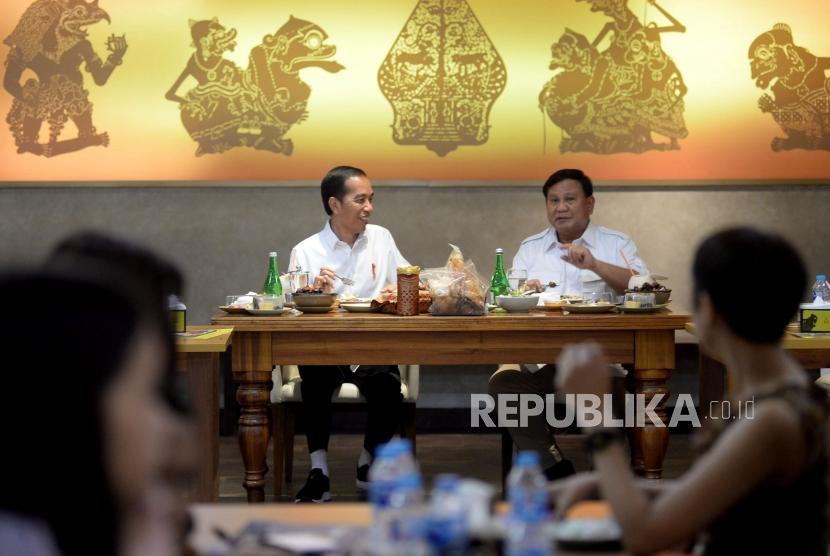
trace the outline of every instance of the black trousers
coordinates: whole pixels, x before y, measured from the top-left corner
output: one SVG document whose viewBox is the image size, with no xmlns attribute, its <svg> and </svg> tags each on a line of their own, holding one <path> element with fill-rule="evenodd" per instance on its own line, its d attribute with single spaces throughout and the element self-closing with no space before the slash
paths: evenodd
<svg viewBox="0 0 830 556">
<path fill-rule="evenodd" d="M 373 456 L 378 445 L 388 442 L 396 432 L 400 421 L 402 399 L 400 374 L 397 366 L 361 366 L 353 373 L 348 366 L 318 366 L 300 365 L 301 389 L 308 447 L 310 453 L 320 449 L 328 449 L 332 417 L 332 394 L 343 383 L 354 383 L 367 402 L 368 408 L 367 422 L 364 440 L 364 446 Z"/>
</svg>

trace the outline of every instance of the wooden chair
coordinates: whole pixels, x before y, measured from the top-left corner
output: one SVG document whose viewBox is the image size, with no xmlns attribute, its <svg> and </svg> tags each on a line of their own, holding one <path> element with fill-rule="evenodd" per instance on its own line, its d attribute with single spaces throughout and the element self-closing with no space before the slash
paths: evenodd
<svg viewBox="0 0 830 556">
<path fill-rule="evenodd" d="M 299 370 L 296 365 L 276 366 L 272 374 L 273 387 L 271 393 L 271 425 L 273 441 L 274 494 L 278 496 L 283 494 L 283 482 L 291 482 L 293 477 L 293 457 L 296 413 L 301 409 L 301 395 Z M 417 400 L 419 393 L 419 365 L 399 365 L 403 401 L 401 414 L 400 437 L 410 439 L 414 452 L 416 441 L 415 421 Z M 344 408 L 362 408 L 366 403 L 355 384 L 344 383 L 333 393 L 332 401 Z"/>
</svg>

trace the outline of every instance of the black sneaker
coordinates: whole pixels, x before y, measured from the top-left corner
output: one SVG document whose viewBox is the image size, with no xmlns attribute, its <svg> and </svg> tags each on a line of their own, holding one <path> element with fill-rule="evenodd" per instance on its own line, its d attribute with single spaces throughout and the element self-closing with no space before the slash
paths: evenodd
<svg viewBox="0 0 830 556">
<path fill-rule="evenodd" d="M 571 461 L 566 459 L 562 459 L 552 466 L 549 467 L 544 470 L 544 474 L 549 481 L 551 481 L 565 478 L 576 473 L 575 469 Z"/>
<path fill-rule="evenodd" d="M 368 491 L 369 487 L 368 473 L 370 465 L 365 464 L 357 467 L 356 480 L 356 486 L 359 490 L 364 491 Z"/>
<path fill-rule="evenodd" d="M 329 478 L 318 468 L 313 468 L 309 474 L 305 484 L 296 495 L 295 499 L 295 503 L 304 502 L 312 502 L 319 503 L 331 501 L 330 484 Z"/>
</svg>

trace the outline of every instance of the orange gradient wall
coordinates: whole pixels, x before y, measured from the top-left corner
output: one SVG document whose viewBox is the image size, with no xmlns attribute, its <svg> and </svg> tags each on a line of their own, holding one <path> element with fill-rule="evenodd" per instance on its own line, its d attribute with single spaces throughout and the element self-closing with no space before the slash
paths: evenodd
<svg viewBox="0 0 830 556">
<path fill-rule="evenodd" d="M 422 146 L 400 146 L 392 141 L 393 110 L 378 88 L 377 71 L 417 2 L 412 0 L 305 1 L 257 0 L 99 0 L 113 21 L 89 27 L 89 39 L 96 51 L 104 58 L 106 36 L 125 33 L 130 48 L 106 85 L 98 88 L 85 73 L 96 129 L 109 132 L 110 145 L 48 158 L 17 153 L 12 135 L 5 124 L 0 131 L 0 182 L 235 180 L 316 181 L 334 164 L 362 166 L 376 180 L 463 182 L 537 182 L 558 167 L 583 167 L 598 181 L 649 183 L 726 183 L 780 181 L 830 181 L 830 150 L 773 152 L 769 142 L 782 132 L 771 116 L 758 110 L 758 98 L 763 94 L 750 77 L 748 47 L 757 36 L 781 21 L 791 26 L 795 42 L 819 56 L 830 57 L 830 11 L 826 0 L 658 0 L 659 4 L 686 26 L 686 33 L 662 33 L 662 47 L 678 66 L 689 89 L 685 99 L 685 119 L 689 134 L 678 151 L 615 154 L 559 153 L 562 132 L 539 111 L 537 97 L 549 78 L 550 47 L 568 27 L 593 39 L 609 19 L 590 10 L 588 3 L 571 0 L 467 0 L 507 67 L 507 85 L 490 112 L 489 140 L 481 146 L 462 146 L 442 158 Z M 245 69 L 250 49 L 292 16 L 312 21 L 325 29 L 337 50 L 335 58 L 346 70 L 333 74 L 314 68 L 303 70 L 301 77 L 311 88 L 308 119 L 287 131 L 295 150 L 288 156 L 239 147 L 220 154 L 195 156 L 196 145 L 181 124 L 178 106 L 164 97 L 193 52 L 187 20 L 217 17 L 223 25 L 237 29 L 237 48 L 227 56 Z M 7 38 L 32 0 L 4 0 L 0 9 L 0 38 Z M 665 26 L 668 22 L 643 0 L 629 0 L 629 7 L 641 17 Z M 0 93 L 0 113 L 5 119 L 13 97 L 4 89 Z M 68 123 L 64 136 L 75 136 L 75 127 Z M 0 56 L 6 57 L 10 48 L 0 44 Z M 41 141 L 49 135 L 44 125 Z"/>
</svg>

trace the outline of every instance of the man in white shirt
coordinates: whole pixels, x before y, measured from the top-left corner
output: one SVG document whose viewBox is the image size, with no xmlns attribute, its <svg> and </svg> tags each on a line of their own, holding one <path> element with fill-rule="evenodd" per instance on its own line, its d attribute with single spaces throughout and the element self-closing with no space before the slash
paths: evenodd
<svg viewBox="0 0 830 556">
<path fill-rule="evenodd" d="M 399 251 L 389 230 L 368 223 L 373 211 L 373 189 L 370 181 L 363 171 L 355 167 L 341 166 L 330 170 L 321 183 L 322 202 L 329 219 L 321 231 L 299 243 L 292 251 L 288 269 L 310 271 L 315 277 L 313 287 L 341 294 L 350 293 L 358 297 L 376 297 L 385 286 L 397 281 L 397 266 L 410 266 Z M 301 389 L 308 444 L 312 468 L 306 483 L 296 496 L 296 502 L 331 500 L 327 453 L 332 418 L 331 399 L 333 392 L 344 382 L 354 383 L 367 401 L 368 411 L 364 447 L 358 461 L 356 486 L 365 490 L 368 486 L 368 470 L 377 446 L 390 440 L 398 427 L 402 400 L 400 376 L 397 366 L 368 366 L 364 365 L 314 366 L 300 365 Z M 347 287 L 337 276 L 353 280 L 354 284 Z"/>
<path fill-rule="evenodd" d="M 552 174 L 542 187 L 550 226 L 545 230 L 524 240 L 513 261 L 513 269 L 527 269 L 527 286 L 545 294 L 581 294 L 609 291 L 621 293 L 627 288 L 631 274 L 629 267 L 638 274 L 648 274 L 645 263 L 639 258 L 634 242 L 625 234 L 593 224 L 590 219 L 595 205 L 592 182 L 581 170 L 563 169 Z M 554 480 L 574 473 L 573 463 L 564 458 L 556 443 L 553 432 L 548 428 L 544 412 L 539 416 L 527 418 L 527 427 L 508 429 L 519 450 L 534 450 L 540 453 L 542 466 L 548 479 Z M 503 394 L 548 394 L 553 392 L 556 369 L 554 365 L 527 365 L 507 364 L 502 366 L 490 377 L 489 390 L 494 397 Z"/>
</svg>

